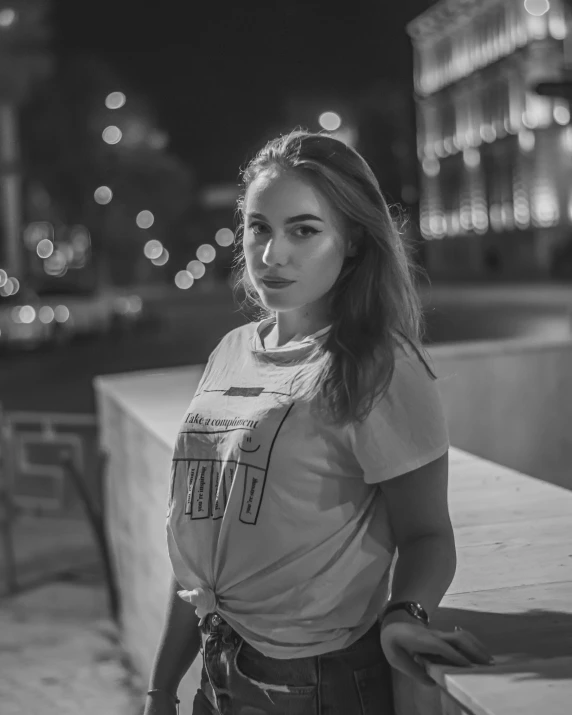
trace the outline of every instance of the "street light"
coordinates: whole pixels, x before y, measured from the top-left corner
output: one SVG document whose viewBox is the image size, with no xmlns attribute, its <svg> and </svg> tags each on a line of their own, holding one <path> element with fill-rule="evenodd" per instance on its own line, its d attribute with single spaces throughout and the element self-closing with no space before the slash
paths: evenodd
<svg viewBox="0 0 572 715">
<path fill-rule="evenodd" d="M 118 109 L 124 106 L 126 102 L 126 97 L 124 93 L 118 91 L 110 93 L 106 98 L 105 103 L 107 108 L 113 110 Z"/>
<path fill-rule="evenodd" d="M 95 190 L 94 195 L 94 199 L 98 204 L 103 205 L 109 204 L 113 197 L 113 192 L 109 187 L 105 186 L 100 186 Z"/>
<path fill-rule="evenodd" d="M 152 212 L 148 210 L 142 210 L 137 214 L 136 221 L 137 226 L 142 229 L 148 229 L 153 225 L 154 221 L 154 216 Z"/>
<path fill-rule="evenodd" d="M 318 120 L 321 127 L 327 131 L 335 131 L 339 129 L 342 123 L 342 119 L 336 112 L 330 111 L 326 111 L 320 115 Z"/>
<path fill-rule="evenodd" d="M 149 259 L 156 259 L 160 257 L 164 249 L 162 244 L 159 240 L 151 239 L 145 244 L 144 249 L 144 255 Z"/>
<path fill-rule="evenodd" d="M 116 144 L 120 141 L 122 137 L 122 133 L 119 127 L 113 125 L 105 128 L 102 133 L 102 137 L 104 141 L 108 144 L 112 145 Z"/>
<path fill-rule="evenodd" d="M 538 17 L 542 16 L 548 12 L 550 8 L 550 4 L 549 0 L 524 0 L 524 8 L 530 15 Z"/>
<path fill-rule="evenodd" d="M 216 249 L 212 245 L 208 244 L 203 244 L 197 248 L 196 254 L 197 258 L 203 263 L 210 263 L 215 259 L 216 255 Z"/>
<path fill-rule="evenodd" d="M 15 11 L 11 8 L 6 8 L 0 11 L 0 28 L 7 28 L 11 26 L 15 21 L 17 19 L 17 15 Z"/>
</svg>

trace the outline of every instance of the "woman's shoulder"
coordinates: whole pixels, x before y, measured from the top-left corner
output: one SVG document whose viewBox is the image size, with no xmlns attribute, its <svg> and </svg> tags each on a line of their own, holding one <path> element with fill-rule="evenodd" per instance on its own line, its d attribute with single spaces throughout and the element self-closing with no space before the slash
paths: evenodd
<svg viewBox="0 0 572 715">
<path fill-rule="evenodd" d="M 394 353 L 395 359 L 393 378 L 393 382 L 410 381 L 412 374 L 416 374 L 419 379 L 430 382 L 434 380 L 436 376 L 434 372 L 431 356 L 428 353 L 425 346 L 402 336 L 396 337 Z"/>
<path fill-rule="evenodd" d="M 238 326 L 224 334 L 217 345 L 217 350 L 236 350 L 241 348 L 241 346 L 248 347 L 254 335 L 259 324 L 258 322 L 248 322 L 239 326 Z"/>
</svg>

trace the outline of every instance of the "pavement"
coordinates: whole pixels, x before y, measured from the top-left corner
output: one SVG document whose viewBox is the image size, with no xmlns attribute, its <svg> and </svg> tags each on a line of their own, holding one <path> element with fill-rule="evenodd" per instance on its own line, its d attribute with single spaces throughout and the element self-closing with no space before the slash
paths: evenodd
<svg viewBox="0 0 572 715">
<path fill-rule="evenodd" d="M 18 519 L 15 531 L 18 591 L 7 596 L 0 566 L 0 621 L 0 710 L 3 715 L 78 715 L 136 715 L 142 711 L 143 684 L 133 671 L 122 647 L 118 627 L 109 619 L 107 597 L 98 555 L 87 526 L 83 519 L 35 518 Z"/>
</svg>

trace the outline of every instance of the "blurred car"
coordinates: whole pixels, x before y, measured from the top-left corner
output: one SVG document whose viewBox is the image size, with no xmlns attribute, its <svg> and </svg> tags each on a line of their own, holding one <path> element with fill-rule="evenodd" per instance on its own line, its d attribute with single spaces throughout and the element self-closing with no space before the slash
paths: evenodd
<svg viewBox="0 0 572 715">
<path fill-rule="evenodd" d="M 66 326 L 71 337 L 86 337 L 103 334 L 113 331 L 121 331 L 139 323 L 143 317 L 143 299 L 139 296 L 118 288 L 107 288 L 94 291 L 73 291 L 68 289 L 65 293 L 42 289 L 42 299 L 56 310 L 58 305 L 63 305 L 69 310 L 69 317 Z"/>
<path fill-rule="evenodd" d="M 0 296 L 0 348 L 9 347 L 32 350 L 42 345 L 61 339 L 64 335 L 65 329 L 61 326 L 70 318 L 65 306 L 59 306 L 55 309 L 41 300 L 37 294 L 30 289 L 21 289 L 15 295 L 5 296 Z"/>
<path fill-rule="evenodd" d="M 40 296 L 31 289 L 22 287 L 15 295 L 0 296 L 0 349 L 5 348 L 25 349 L 32 350 L 46 344 L 63 342 L 67 340 L 112 332 L 121 333 L 141 323 L 144 317 L 143 300 L 139 295 L 112 289 L 91 294 L 69 294 L 65 295 L 45 294 Z"/>
</svg>

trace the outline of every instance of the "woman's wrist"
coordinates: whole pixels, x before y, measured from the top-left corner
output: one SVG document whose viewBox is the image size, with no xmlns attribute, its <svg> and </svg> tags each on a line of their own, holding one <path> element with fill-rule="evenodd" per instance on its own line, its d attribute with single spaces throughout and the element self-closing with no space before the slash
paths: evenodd
<svg viewBox="0 0 572 715">
<path fill-rule="evenodd" d="M 421 620 L 413 616 L 404 610 L 396 610 L 382 617 L 381 622 L 381 630 L 394 623 L 404 623 L 416 625 L 424 628 L 428 628 Z"/>
<path fill-rule="evenodd" d="M 163 688 L 159 688 L 151 687 L 147 692 L 147 696 L 154 698 L 154 697 L 165 698 L 169 700 L 177 706 L 180 702 L 177 696 L 176 692 L 174 693 L 167 689 Z"/>
</svg>

